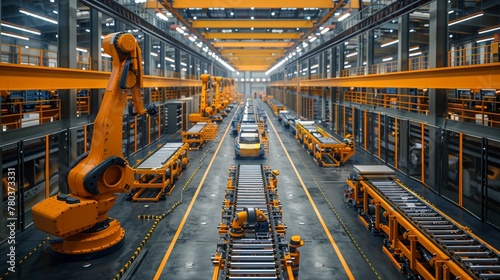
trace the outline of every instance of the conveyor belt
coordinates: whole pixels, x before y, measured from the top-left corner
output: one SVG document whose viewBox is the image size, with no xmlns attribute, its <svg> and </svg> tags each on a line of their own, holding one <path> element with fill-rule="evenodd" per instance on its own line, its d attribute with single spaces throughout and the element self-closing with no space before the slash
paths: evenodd
<svg viewBox="0 0 500 280">
<path fill-rule="evenodd" d="M 186 131 L 188 133 L 200 133 L 206 125 L 208 123 L 204 122 L 198 122 Z"/>
<path fill-rule="evenodd" d="M 390 178 L 384 178 L 380 177 L 365 181 L 370 185 L 396 209 L 406 217 L 420 230 L 430 239 L 434 241 L 449 257 L 459 264 L 463 269 L 479 279 L 500 279 L 500 256 L 487 244 L 471 235 L 455 222 L 437 211 L 430 205 L 400 185 Z M 358 170 L 359 175 L 363 175 L 363 172 Z"/>
<path fill-rule="evenodd" d="M 135 168 L 140 169 L 148 169 L 161 168 L 170 158 L 173 155 L 177 152 L 177 150 L 183 146 L 183 143 L 167 143 L 164 145 L 146 159 Z"/>
<path fill-rule="evenodd" d="M 263 230 L 257 230 L 250 225 L 255 222 L 249 218 L 248 222 L 249 226 L 244 229 L 244 235 L 240 237 L 233 237 L 226 233 L 220 238 L 219 245 L 223 244 L 223 252 L 220 252 L 225 263 L 224 269 L 219 275 L 219 279 L 284 279 L 281 263 L 282 252 L 287 250 L 287 243 L 284 239 L 284 234 L 277 233 L 275 226 L 281 224 L 281 213 L 276 205 L 272 206 L 271 202 L 276 200 L 276 194 L 274 190 L 269 191 L 266 176 L 271 170 L 265 170 L 261 165 L 240 165 L 230 173 L 235 188 L 226 190 L 226 199 L 233 202 L 231 207 L 224 207 L 223 221 L 226 216 L 226 221 L 233 220 L 238 212 L 248 211 L 249 217 L 259 208 L 267 217 L 267 227 Z"/>
</svg>

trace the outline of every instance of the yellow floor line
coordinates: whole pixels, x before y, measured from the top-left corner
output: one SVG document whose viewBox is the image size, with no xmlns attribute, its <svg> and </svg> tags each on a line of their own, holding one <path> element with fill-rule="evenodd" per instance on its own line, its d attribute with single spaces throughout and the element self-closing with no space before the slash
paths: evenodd
<svg viewBox="0 0 500 280">
<path fill-rule="evenodd" d="M 296 168 L 281 139 L 271 120 L 269 123 L 273 129 L 277 137 L 277 138 L 281 145 L 287 157 L 291 164 L 293 169 L 297 176 L 301 185 L 313 208 L 317 216 L 335 251 L 340 260 L 341 263 L 349 278 L 350 279 L 356 279 L 353 275 L 338 246 L 330 232 L 330 231 L 323 219 L 317 208 L 300 175 Z"/>
<path fill-rule="evenodd" d="M 177 241 L 179 236 L 182 231 L 186 221 L 190 213 L 199 193 L 204 182 L 219 151 L 230 127 L 230 123 L 229 123 L 211 160 L 208 166 L 206 171 L 203 176 L 184 215 L 168 249 L 167 250 L 159 266 L 153 279 L 158 280 L 159 279 L 164 268 Z"/>
</svg>

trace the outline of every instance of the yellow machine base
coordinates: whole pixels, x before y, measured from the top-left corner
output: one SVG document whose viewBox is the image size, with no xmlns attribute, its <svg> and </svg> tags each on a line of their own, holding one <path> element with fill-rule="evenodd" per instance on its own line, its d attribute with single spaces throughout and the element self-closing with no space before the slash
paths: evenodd
<svg viewBox="0 0 500 280">
<path fill-rule="evenodd" d="M 110 219 L 109 226 L 104 229 L 95 232 L 79 233 L 51 244 L 52 251 L 51 254 L 55 257 L 67 261 L 76 261 L 93 259 L 110 254 L 122 247 L 125 235 L 125 231 L 117 220 Z"/>
</svg>

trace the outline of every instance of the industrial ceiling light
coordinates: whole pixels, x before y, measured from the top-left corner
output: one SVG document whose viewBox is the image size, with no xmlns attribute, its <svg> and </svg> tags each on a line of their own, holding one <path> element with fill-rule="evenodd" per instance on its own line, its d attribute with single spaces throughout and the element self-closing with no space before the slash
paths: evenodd
<svg viewBox="0 0 500 280">
<path fill-rule="evenodd" d="M 59 23 L 55 20 L 51 18 L 41 15 L 37 14 L 22 8 L 19 8 L 19 12 L 27 15 L 33 17 L 49 22 L 54 24 L 58 24 Z"/>
<path fill-rule="evenodd" d="M 162 20 L 167 21 L 168 21 L 168 17 L 164 14 L 160 11 L 162 10 L 156 9 L 155 8 L 156 16 Z"/>
<path fill-rule="evenodd" d="M 1 21 L 1 26 L 2 26 L 18 30 L 25 32 L 31 33 L 37 35 L 41 35 L 41 32 L 38 30 L 29 28 L 15 24 L 3 21 Z"/>
<path fill-rule="evenodd" d="M 385 58 L 381 61 L 385 62 L 393 60 L 393 57 L 388 57 L 386 58 Z"/>
<path fill-rule="evenodd" d="M 470 20 L 474 18 L 476 18 L 484 15 L 484 12 L 481 11 L 481 12 L 474 13 L 464 17 L 460 18 L 454 20 L 449 22 L 448 26 L 451 26 L 465 21 Z"/>
<path fill-rule="evenodd" d="M 410 53 L 409 56 L 410 57 L 421 55 L 423 53 L 420 51 L 418 52 Z"/>
<path fill-rule="evenodd" d="M 381 45 L 381 47 L 385 47 L 390 45 L 395 44 L 399 42 L 399 40 L 393 40 L 395 41 L 391 41 L 387 43 Z"/>
<path fill-rule="evenodd" d="M 1 35 L 6 36 L 7 36 L 19 39 L 25 40 L 29 40 L 29 38 L 25 36 L 23 36 L 16 34 L 8 32 L 1 32 Z"/>
<path fill-rule="evenodd" d="M 176 29 L 175 30 L 180 33 L 183 34 L 184 34 L 184 30 L 180 27 L 176 27 Z"/>
<path fill-rule="evenodd" d="M 352 52 L 354 53 L 347 54 L 346 57 L 347 59 L 347 57 L 351 57 L 359 54 L 357 53 L 359 52 Z"/>
<path fill-rule="evenodd" d="M 351 13 L 349 13 L 353 10 L 350 9 L 348 10 L 344 13 L 341 15 L 340 16 L 338 19 L 339 22 L 342 21 L 351 15 Z"/>
<path fill-rule="evenodd" d="M 478 32 L 478 34 L 481 34 L 493 31 L 500 30 L 500 25 L 496 25 L 498 26 L 487 27 L 489 28 L 480 29 Z"/>
<path fill-rule="evenodd" d="M 494 40 L 494 37 L 488 37 L 490 38 L 486 38 L 478 40 L 477 39 L 476 43 L 488 42 L 486 41 Z"/>
</svg>

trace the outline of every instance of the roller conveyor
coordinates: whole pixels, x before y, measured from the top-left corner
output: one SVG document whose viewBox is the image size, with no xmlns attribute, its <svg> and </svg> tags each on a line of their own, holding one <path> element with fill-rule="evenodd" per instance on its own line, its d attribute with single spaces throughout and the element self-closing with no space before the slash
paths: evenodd
<svg viewBox="0 0 500 280">
<path fill-rule="evenodd" d="M 357 200 L 356 205 L 363 205 L 364 214 L 370 217 L 373 227 L 388 237 L 388 243 L 387 252 L 405 251 L 409 246 L 409 250 L 405 255 L 408 259 L 412 270 L 426 279 L 448 279 L 431 276 L 447 273 L 461 279 L 500 279 L 500 256 L 494 248 L 474 235 L 466 228 L 440 212 L 431 205 L 417 196 L 394 178 L 394 172 L 385 166 L 354 166 L 356 176 L 347 183 L 357 189 L 355 181 L 359 180 L 364 189 L 350 190 L 346 198 Z M 434 265 L 433 269 L 424 269 L 413 259 L 418 257 L 427 261 L 425 266 Z M 375 208 L 380 209 L 373 213 L 366 205 L 368 201 L 375 201 Z M 446 263 L 447 269 L 441 272 L 438 263 Z M 391 217 L 396 221 L 398 226 L 391 224 Z M 404 233 L 395 237 L 395 230 Z M 386 218 L 388 226 L 383 223 Z M 378 175 L 376 169 L 380 171 Z"/>
<path fill-rule="evenodd" d="M 371 183 L 379 191 L 405 214 L 411 214 L 409 217 L 415 225 L 421 229 L 431 238 L 436 242 L 465 268 L 471 271 L 474 275 L 479 276 L 490 273 L 500 271 L 500 265 L 499 256 L 493 253 L 487 244 L 483 243 L 464 231 L 462 226 L 457 225 L 454 221 L 449 220 L 436 211 L 429 205 L 401 187 L 393 181 L 391 182 L 379 182 L 375 181 Z M 419 215 L 423 209 L 426 216 L 431 213 L 432 219 L 421 220 Z M 485 258 L 477 258 L 478 254 L 484 256 L 490 256 Z M 487 266 L 477 264 L 484 264 L 485 262 L 491 264 Z"/>
<path fill-rule="evenodd" d="M 182 142 L 189 144 L 191 150 L 198 150 L 202 148 L 206 143 L 206 142 L 210 140 L 214 140 L 218 132 L 218 125 L 214 123 L 210 122 L 197 122 L 186 131 L 181 132 L 182 136 Z"/>
<path fill-rule="evenodd" d="M 226 189 L 226 198 L 223 205 L 222 222 L 219 227 L 219 240 L 216 253 L 212 258 L 215 268 L 212 280 L 233 279 L 294 279 L 291 267 L 291 258 L 289 253 L 288 244 L 284 239 L 285 232 L 281 217 L 281 206 L 277 198 L 275 174 L 267 167 L 260 165 L 240 165 L 231 168 Z"/>
<path fill-rule="evenodd" d="M 147 158 L 139 164 L 136 168 L 143 169 L 153 169 L 162 167 L 166 163 L 183 145 L 183 143 L 167 143 L 164 145 L 154 153 Z"/>
<path fill-rule="evenodd" d="M 351 157 L 355 154 L 355 146 L 351 135 L 346 135 L 346 138 L 341 141 L 331 135 L 318 126 L 312 121 L 295 121 L 295 136 L 296 138 L 308 152 L 320 166 L 340 166 Z"/>
<path fill-rule="evenodd" d="M 189 164 L 188 154 L 189 146 L 187 143 L 166 143 L 150 155 L 134 168 L 134 187 L 131 192 L 127 194 L 127 199 L 135 201 L 157 201 L 164 198 L 171 193 L 175 186 L 174 183 L 182 174 L 182 170 L 186 168 Z"/>
<path fill-rule="evenodd" d="M 206 125 L 208 123 L 204 122 L 199 122 L 197 123 L 187 130 L 188 133 L 200 133 Z"/>
</svg>

